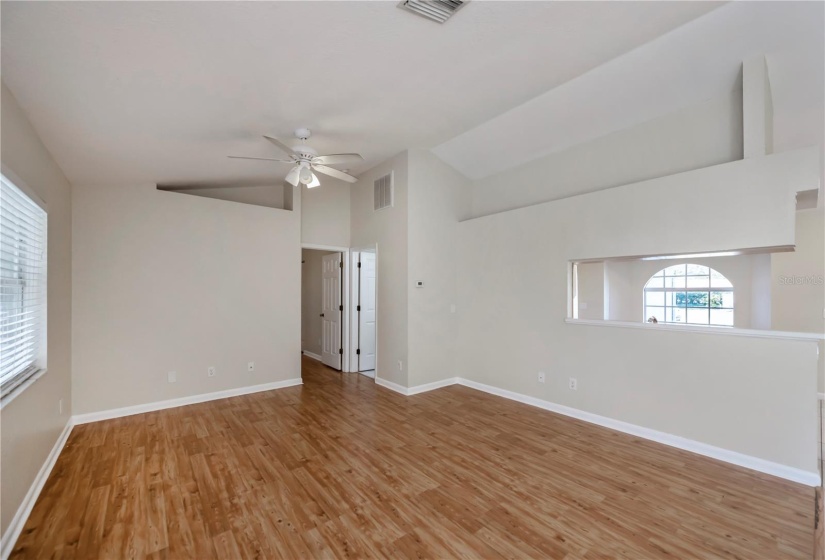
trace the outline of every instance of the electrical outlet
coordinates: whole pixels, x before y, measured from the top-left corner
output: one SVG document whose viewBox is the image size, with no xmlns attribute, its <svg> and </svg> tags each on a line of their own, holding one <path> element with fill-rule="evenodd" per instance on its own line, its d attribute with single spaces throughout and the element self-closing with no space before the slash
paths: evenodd
<svg viewBox="0 0 825 560">
<path fill-rule="evenodd" d="M 577 379 L 572 377 L 570 378 L 569 379 L 568 386 L 570 390 L 577 390 Z"/>
<path fill-rule="evenodd" d="M 538 372 L 538 376 L 537 374 L 539 384 L 540 383 L 545 383 L 545 373 L 543 372 Z"/>
<path fill-rule="evenodd" d="M 214 377 L 216 374 L 216 368 L 213 366 L 210 367 L 209 366 L 207 372 L 209 377 Z"/>
<path fill-rule="evenodd" d="M 255 371 L 254 370 L 255 365 L 254 362 L 248 362 L 247 368 L 249 372 Z"/>
<path fill-rule="evenodd" d="M 168 381 L 170 383 L 175 383 L 176 381 L 176 371 L 169 371 L 167 375 Z"/>
<path fill-rule="evenodd" d="M 59 399 L 58 410 L 59 408 L 59 414 L 62 415 L 63 413 L 63 400 L 61 399 Z"/>
<path fill-rule="evenodd" d="M 403 371 L 403 362 L 400 360 L 398 360 L 398 367 L 399 371 Z"/>
</svg>

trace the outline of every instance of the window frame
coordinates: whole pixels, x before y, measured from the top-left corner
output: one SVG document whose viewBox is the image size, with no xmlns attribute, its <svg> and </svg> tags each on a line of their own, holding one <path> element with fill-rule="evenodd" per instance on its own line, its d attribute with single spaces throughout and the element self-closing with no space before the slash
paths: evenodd
<svg viewBox="0 0 825 560">
<path fill-rule="evenodd" d="M 48 245 L 49 215 L 46 203 L 20 178 L 3 164 L 0 170 L 0 180 L 9 184 L 27 198 L 31 203 L 42 211 L 42 265 L 39 273 L 39 277 L 42 287 L 39 296 L 39 308 L 41 312 L 41 316 L 37 324 L 37 334 L 39 338 L 37 346 L 37 351 L 31 362 L 22 370 L 11 377 L 12 381 L 4 394 L 0 394 L 0 411 L 48 371 L 48 266 L 49 256 Z"/>
<path fill-rule="evenodd" d="M 651 315 L 647 308 L 664 308 L 664 316 L 661 320 L 657 317 L 658 322 L 663 324 L 723 328 L 735 328 L 735 288 L 730 280 L 719 271 L 709 266 L 696 263 L 685 262 L 678 264 L 673 264 L 659 270 L 649 277 L 644 286 L 642 294 L 643 304 L 643 322 L 647 322 Z M 673 294 L 682 293 L 697 293 L 708 294 L 708 306 L 698 307 L 668 305 L 667 293 Z M 717 292 L 734 294 L 734 301 L 731 307 L 711 307 L 711 294 Z M 731 324 L 720 324 L 711 322 L 711 310 L 718 310 L 731 311 Z M 689 322 L 687 313 L 688 309 L 696 309 L 707 310 L 708 321 L 703 323 Z M 681 322 L 667 320 L 667 309 L 685 309 L 685 320 Z M 665 294 L 663 305 L 647 305 L 647 293 L 660 293 Z M 688 280 L 690 278 L 708 278 L 707 287 L 688 287 Z M 665 278 L 682 278 L 684 282 L 684 287 L 666 287 Z M 722 277 L 729 286 L 719 287 L 713 287 L 713 277 L 715 273 Z M 707 270 L 707 274 L 688 274 L 689 266 L 701 267 Z M 684 267 L 684 273 L 676 275 L 668 275 L 667 270 L 679 266 Z M 662 287 L 648 287 L 655 278 L 662 278 Z"/>
</svg>

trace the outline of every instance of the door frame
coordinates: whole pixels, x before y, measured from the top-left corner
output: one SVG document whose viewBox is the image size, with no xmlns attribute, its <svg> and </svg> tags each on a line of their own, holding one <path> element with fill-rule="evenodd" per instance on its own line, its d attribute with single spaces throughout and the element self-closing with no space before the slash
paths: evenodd
<svg viewBox="0 0 825 560">
<path fill-rule="evenodd" d="M 341 252 L 344 264 L 342 272 L 342 304 L 344 308 L 342 314 L 341 320 L 342 342 L 343 353 L 341 363 L 342 367 L 341 372 L 351 372 L 350 366 L 350 353 L 351 315 L 356 315 L 351 312 L 351 297 L 350 278 L 351 250 L 347 247 L 302 243 L 300 249 L 320 250 L 324 251 Z"/>
<path fill-rule="evenodd" d="M 379 312 L 378 303 L 378 286 L 380 281 L 378 277 L 378 243 L 352 248 L 347 262 L 350 266 L 350 277 L 348 298 L 353 304 L 353 308 L 360 295 L 356 292 L 359 288 L 355 275 L 358 273 L 356 257 L 356 253 L 366 252 L 370 252 L 375 255 L 376 267 L 376 294 L 375 309 L 376 313 L 375 370 L 375 374 L 374 379 L 379 378 L 379 339 L 378 316 Z M 358 373 L 358 357 L 356 353 L 358 345 L 358 339 L 354 335 L 360 327 L 358 323 L 358 313 L 350 313 L 348 329 L 350 333 L 353 333 L 349 341 L 349 348 L 344 350 L 349 354 L 348 371 Z"/>
</svg>

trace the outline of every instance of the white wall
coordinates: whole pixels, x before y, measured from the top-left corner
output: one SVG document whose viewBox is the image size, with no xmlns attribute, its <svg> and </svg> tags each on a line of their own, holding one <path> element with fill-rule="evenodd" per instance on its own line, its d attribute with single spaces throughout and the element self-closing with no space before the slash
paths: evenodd
<svg viewBox="0 0 825 560">
<path fill-rule="evenodd" d="M 617 132 L 475 182 L 472 207 L 472 216 L 480 216 L 566 197 L 742 159 L 742 91 L 737 89 L 729 94 L 634 127 Z M 519 138 L 509 138 L 502 142 L 519 142 Z"/>
<path fill-rule="evenodd" d="M 152 185 L 120 186 L 77 186 L 73 192 L 73 405 L 75 415 L 300 377 L 300 218 L 294 212 L 159 191 Z M 167 371 L 177 371 L 177 383 L 167 383 Z M 216 366 L 217 376 L 207 377 L 207 367 Z M 255 361 L 255 372 L 245 370 L 248 361 Z"/>
<path fill-rule="evenodd" d="M 339 247 L 350 247 L 350 220 L 351 184 L 320 174 L 321 186 L 310 189 L 300 184 L 300 204 L 299 209 L 301 216 L 301 243 Z M 298 191 L 297 187 L 293 190 Z"/>
<path fill-rule="evenodd" d="M 770 340 L 707 334 L 567 324 L 567 265 L 570 260 L 630 255 L 673 254 L 793 244 L 794 231 L 793 191 L 818 183 L 818 153 L 807 151 L 742 161 L 469 220 L 459 225 L 459 307 L 457 347 L 457 375 L 469 379 L 810 472 L 817 473 L 816 343 L 791 340 Z M 679 214 L 665 216 L 660 210 L 680 199 Z M 690 227 L 691 216 L 702 215 L 702 230 Z M 568 376 L 578 378 L 578 391 L 566 389 Z M 536 372 L 547 371 L 547 384 L 536 383 Z"/>
<path fill-rule="evenodd" d="M 302 249 L 301 283 L 301 349 L 320 356 L 322 348 L 321 340 L 322 332 L 322 320 L 320 316 L 322 309 L 322 257 L 333 252 L 327 251 Z"/>
<path fill-rule="evenodd" d="M 377 267 L 376 271 L 377 339 L 377 360 L 376 377 L 407 387 L 408 325 L 408 220 L 407 216 L 408 184 L 408 152 L 403 152 L 361 175 L 358 182 L 351 186 L 351 248 L 364 248 L 377 246 L 376 257 Z M 373 181 L 390 172 L 394 173 L 394 206 L 374 212 Z M 402 371 L 396 365 L 402 361 Z"/>
<path fill-rule="evenodd" d="M 0 533 L 4 534 L 34 479 L 72 414 L 71 361 L 71 303 L 72 285 L 71 270 L 72 248 L 71 213 L 71 186 L 42 143 L 12 94 L 3 83 L 0 97 L 2 128 L 2 165 L 17 176 L 46 203 L 48 215 L 48 256 L 47 372 L 0 411 L 0 487 Z M 63 400 L 63 412 L 59 413 L 58 402 Z"/>
<path fill-rule="evenodd" d="M 451 305 L 457 304 L 456 263 L 456 243 L 458 222 L 469 215 L 471 195 L 471 184 L 469 180 L 428 151 L 412 149 L 409 153 L 408 230 L 409 299 L 408 304 L 409 332 L 409 386 L 415 386 L 455 376 L 454 369 L 455 352 L 454 345 L 456 325 L 455 315 L 451 310 Z M 424 288 L 415 288 L 415 281 L 424 281 Z"/>
</svg>

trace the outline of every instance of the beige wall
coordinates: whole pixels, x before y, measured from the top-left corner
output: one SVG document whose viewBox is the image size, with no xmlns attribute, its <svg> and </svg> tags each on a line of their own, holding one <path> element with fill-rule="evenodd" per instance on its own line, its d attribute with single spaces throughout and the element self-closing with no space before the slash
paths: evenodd
<svg viewBox="0 0 825 560">
<path fill-rule="evenodd" d="M 294 212 L 159 191 L 152 185 L 116 186 L 77 186 L 73 192 L 73 399 L 75 415 L 290 379 L 300 378 L 300 219 Z M 177 371 L 177 383 L 167 383 L 167 371 Z M 217 376 L 207 377 L 207 367 L 216 366 Z M 246 364 L 255 361 L 255 372 L 247 372 Z"/>
<path fill-rule="evenodd" d="M 471 380 L 770 461 L 811 473 L 817 473 L 816 343 L 693 333 L 567 324 L 564 319 L 567 313 L 567 264 L 570 260 L 628 255 L 673 254 L 789 244 L 794 237 L 793 189 L 818 182 L 818 155 L 807 152 L 739 162 L 542 204 L 462 222 L 459 226 L 459 303 L 457 347 L 457 375 Z M 675 199 L 683 200 L 679 214 L 663 216 L 659 210 Z M 701 232 L 689 227 L 691 215 L 703 215 Z M 578 391 L 567 389 L 568 377 L 577 377 Z M 547 372 L 547 383 L 537 383 L 537 371 Z M 704 201 L 712 197 L 717 202 L 709 209 Z M 689 190 L 695 197 L 679 196 Z"/>
<path fill-rule="evenodd" d="M 454 345 L 456 325 L 455 315 L 450 306 L 457 303 L 456 265 L 457 261 L 456 246 L 458 222 L 469 215 L 471 195 L 471 182 L 428 151 L 410 150 L 409 157 L 408 215 L 409 219 L 408 241 L 409 291 L 408 311 L 409 325 L 409 387 L 454 377 L 455 351 Z M 415 288 L 415 281 L 424 281 L 424 288 Z"/>
<path fill-rule="evenodd" d="M 730 94 L 603 137 L 536 160 L 527 164 L 475 182 L 473 196 L 473 216 L 480 216 L 548 201 L 741 159 L 743 152 L 742 129 L 742 91 L 738 89 Z M 519 142 L 517 138 L 508 141 Z"/>
<path fill-rule="evenodd" d="M 322 186 L 310 189 L 302 185 L 300 191 L 301 243 L 339 247 L 350 247 L 350 218 L 351 188 L 350 184 L 333 178 L 321 175 Z M 298 191 L 297 187 L 293 190 Z"/>
<path fill-rule="evenodd" d="M 321 356 L 321 349 L 322 323 L 320 315 L 322 311 L 322 257 L 333 252 L 326 251 L 302 249 L 301 286 L 301 350 Z"/>
<path fill-rule="evenodd" d="M 71 186 L 44 146 L 9 90 L 2 84 L 2 135 L 0 149 L 3 167 L 14 173 L 46 203 L 48 215 L 48 320 L 47 372 L 0 411 L 0 487 L 0 531 L 4 533 L 72 413 L 71 362 L 71 309 L 72 277 Z M 63 400 L 63 413 L 59 413 L 59 400 Z"/>
<path fill-rule="evenodd" d="M 772 329 L 780 330 L 825 333 L 825 283 L 825 213 L 821 202 L 819 209 L 799 211 L 796 215 L 796 251 L 772 255 L 771 265 L 772 275 Z"/>
<path fill-rule="evenodd" d="M 407 387 L 408 325 L 408 218 L 407 212 L 408 188 L 408 152 L 403 152 L 362 174 L 351 188 L 351 246 L 358 249 L 377 246 L 376 256 L 377 353 L 376 377 Z M 394 175 L 394 207 L 374 211 L 374 180 L 392 171 Z M 402 371 L 398 367 L 398 361 L 402 362 Z"/>
<path fill-rule="evenodd" d="M 581 263 L 577 265 L 578 295 L 577 301 L 578 307 L 578 319 L 603 319 L 607 316 L 605 305 L 606 285 L 605 281 L 608 263 L 600 262 L 593 263 Z"/>
<path fill-rule="evenodd" d="M 284 200 L 284 189 L 293 187 L 287 184 L 270 185 L 221 187 L 185 188 L 173 192 L 222 200 L 281 209 L 285 209 Z"/>
</svg>

